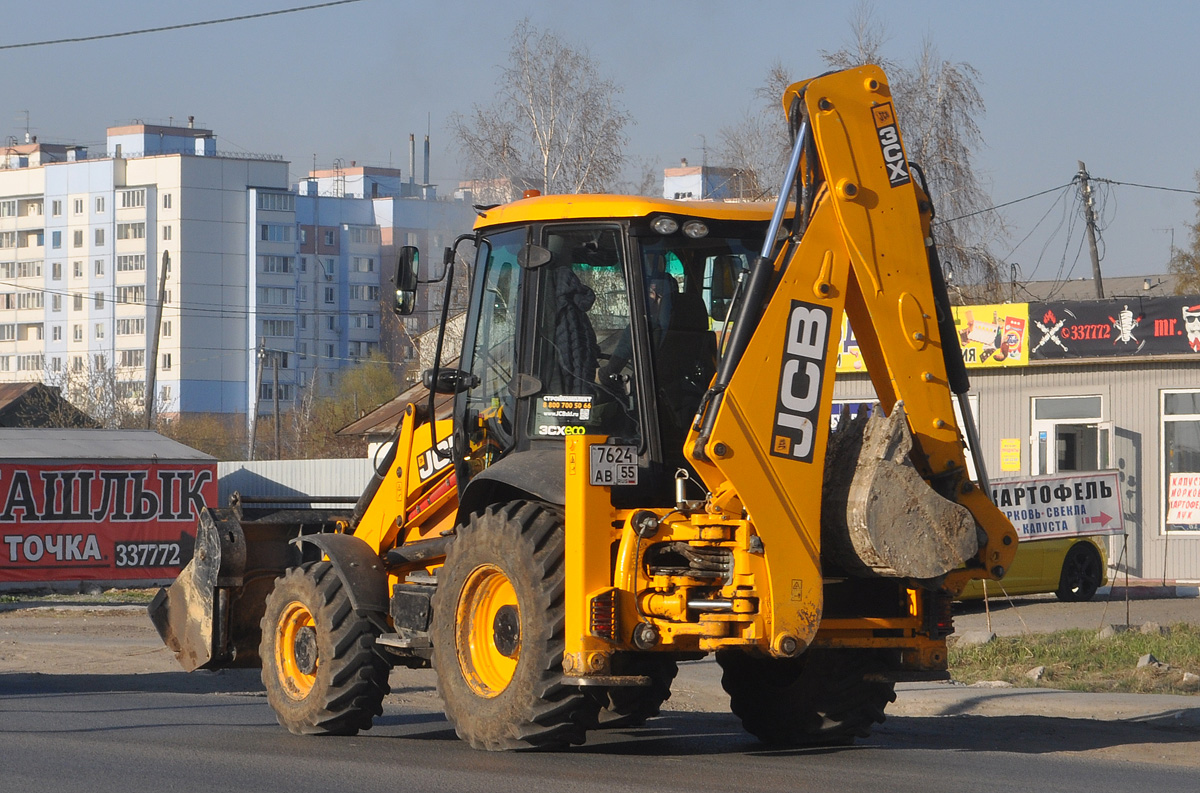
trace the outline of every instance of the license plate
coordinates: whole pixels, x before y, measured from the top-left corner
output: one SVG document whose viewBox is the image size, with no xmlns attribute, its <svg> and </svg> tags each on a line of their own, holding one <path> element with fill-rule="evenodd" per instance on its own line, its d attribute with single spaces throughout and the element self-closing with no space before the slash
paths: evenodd
<svg viewBox="0 0 1200 793">
<path fill-rule="evenodd" d="M 592 445 L 590 449 L 590 484 L 594 486 L 617 486 L 636 485 L 638 481 L 637 447 L 620 445 Z"/>
</svg>

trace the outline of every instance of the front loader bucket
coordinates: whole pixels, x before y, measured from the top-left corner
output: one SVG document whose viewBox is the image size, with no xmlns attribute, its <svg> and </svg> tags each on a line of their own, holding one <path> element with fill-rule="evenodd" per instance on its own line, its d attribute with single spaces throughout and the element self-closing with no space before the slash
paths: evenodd
<svg viewBox="0 0 1200 793">
<path fill-rule="evenodd" d="M 197 528 L 194 556 L 170 587 L 159 590 L 149 607 L 149 615 L 159 634 L 185 670 L 259 666 L 260 621 L 265 609 L 265 601 L 277 578 L 290 567 L 301 564 L 301 550 L 288 542 L 299 534 L 333 530 L 331 513 L 317 510 L 282 510 L 252 521 L 237 508 L 203 508 Z"/>
</svg>

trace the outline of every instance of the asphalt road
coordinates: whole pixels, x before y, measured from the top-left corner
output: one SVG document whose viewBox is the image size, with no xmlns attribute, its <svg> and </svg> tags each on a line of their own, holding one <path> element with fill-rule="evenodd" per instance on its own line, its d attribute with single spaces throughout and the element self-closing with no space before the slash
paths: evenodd
<svg viewBox="0 0 1200 793">
<path fill-rule="evenodd" d="M 276 724 L 254 669 L 186 675 L 176 669 L 142 614 L 53 613 L 0 614 L 0 791 L 60 793 L 65 789 L 96 791 L 336 791 L 606 791 L 844 791 L 851 793 L 966 791 L 1195 791 L 1200 773 L 1200 697 L 1097 699 L 1090 695 L 978 690 L 961 687 L 901 687 L 900 698 L 871 737 L 849 748 L 782 751 L 759 745 L 729 712 L 712 662 L 685 663 L 663 716 L 643 728 L 590 733 L 587 745 L 558 753 L 482 754 L 459 741 L 441 714 L 430 671 L 396 670 L 383 716 L 371 731 L 352 738 L 294 737 Z M 1019 602 L 1026 623 L 1045 626 L 1057 619 L 1053 604 Z M 1142 608 L 1166 625 L 1177 607 L 1197 612 L 1198 600 Z M 971 609 L 958 624 L 984 618 Z"/>
<path fill-rule="evenodd" d="M 350 789 L 364 791 L 466 791 L 527 793 L 531 790 L 612 791 L 922 791 L 1099 791 L 1144 789 L 1163 793 L 1196 790 L 1197 769 L 1161 764 L 1155 754 L 1160 742 L 1197 739 L 1150 727 L 1045 717 L 892 717 L 867 741 L 851 748 L 797 751 L 770 750 L 754 742 L 727 712 L 673 712 L 641 729 L 595 733 L 587 745 L 567 752 L 493 754 L 474 751 L 458 740 L 436 709 L 391 702 L 373 730 L 355 738 L 308 738 L 292 736 L 277 726 L 250 672 L 208 676 L 206 692 L 178 693 L 181 672 L 130 676 L 9 674 L 0 677 L 0 785 L 5 790 L 39 793 L 79 788 L 97 793 L 162 790 L 185 791 L 280 790 L 299 793 Z M 1142 747 L 1137 761 L 1119 750 Z"/>
</svg>

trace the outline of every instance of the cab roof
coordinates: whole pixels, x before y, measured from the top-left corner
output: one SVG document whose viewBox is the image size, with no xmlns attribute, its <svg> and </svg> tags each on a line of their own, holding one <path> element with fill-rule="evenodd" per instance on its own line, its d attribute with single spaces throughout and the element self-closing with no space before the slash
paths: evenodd
<svg viewBox="0 0 1200 793">
<path fill-rule="evenodd" d="M 661 213 L 718 220 L 770 220 L 774 207 L 774 203 L 758 202 L 682 201 L 639 196 L 605 194 L 569 194 L 531 197 L 483 210 L 474 225 L 476 230 L 511 224 L 559 220 L 597 219 L 602 220 L 637 218 Z"/>
</svg>

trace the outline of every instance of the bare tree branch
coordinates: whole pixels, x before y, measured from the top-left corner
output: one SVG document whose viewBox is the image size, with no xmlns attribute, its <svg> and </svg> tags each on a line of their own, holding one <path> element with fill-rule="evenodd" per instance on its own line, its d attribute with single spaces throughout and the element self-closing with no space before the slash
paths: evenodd
<svg viewBox="0 0 1200 793">
<path fill-rule="evenodd" d="M 622 89 L 602 76 L 587 50 L 572 49 L 551 31 L 540 31 L 527 19 L 518 24 L 513 33 L 509 61 L 498 82 L 495 101 L 484 106 L 476 105 L 469 117 L 457 113 L 450 118 L 450 127 L 468 164 L 471 176 L 481 188 L 483 201 L 512 201 L 530 183 L 546 194 L 600 192 L 610 189 L 620 173 L 626 140 L 624 129 L 632 118 L 616 99 Z"/>
</svg>

